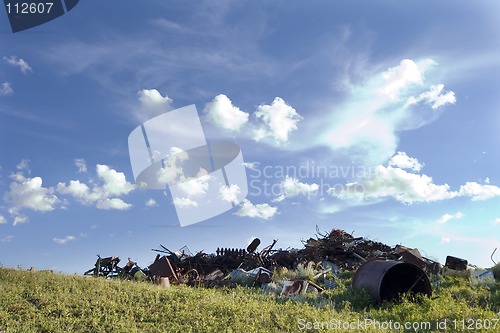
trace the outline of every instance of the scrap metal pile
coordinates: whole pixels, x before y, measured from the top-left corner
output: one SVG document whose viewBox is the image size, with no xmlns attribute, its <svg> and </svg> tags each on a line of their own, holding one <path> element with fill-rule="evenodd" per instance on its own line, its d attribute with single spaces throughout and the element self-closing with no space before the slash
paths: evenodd
<svg viewBox="0 0 500 333">
<path fill-rule="evenodd" d="M 186 246 L 176 251 L 172 251 L 162 245 L 157 249 L 152 250 L 158 253 L 153 263 L 145 269 L 141 268 L 135 263 L 130 260 L 124 268 L 118 267 L 119 257 L 99 258 L 94 267 L 85 273 L 93 276 L 122 277 L 137 279 L 150 279 L 166 277 L 173 283 L 185 283 L 189 285 L 203 285 L 208 287 L 219 285 L 237 284 L 252 285 L 256 283 L 266 283 L 270 281 L 274 271 L 279 268 L 296 269 L 298 265 L 317 267 L 318 272 L 328 267 L 333 267 L 337 270 L 357 270 L 364 262 L 376 259 L 405 261 L 414 264 L 427 273 L 435 273 L 441 269 L 441 265 L 435 261 L 422 257 L 417 249 L 411 249 L 401 246 L 391 247 L 387 245 L 360 237 L 355 237 L 342 230 L 334 229 L 328 233 L 322 233 L 317 230 L 316 237 L 303 241 L 304 249 L 274 249 L 277 240 L 257 252 L 260 241 L 257 237 L 246 249 L 217 248 L 216 253 L 208 254 L 201 251 L 193 255 Z"/>
</svg>

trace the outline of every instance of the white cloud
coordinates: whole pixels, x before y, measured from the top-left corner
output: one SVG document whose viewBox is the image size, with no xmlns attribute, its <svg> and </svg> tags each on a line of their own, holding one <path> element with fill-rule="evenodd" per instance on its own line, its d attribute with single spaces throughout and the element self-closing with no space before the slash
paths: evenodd
<svg viewBox="0 0 500 333">
<path fill-rule="evenodd" d="M 135 186 L 127 181 L 124 174 L 113 169 L 108 166 L 98 164 L 96 167 L 96 171 L 101 184 L 95 184 L 91 190 L 88 185 L 77 180 L 71 180 L 67 186 L 64 182 L 57 185 L 57 191 L 62 194 L 70 195 L 83 204 L 88 205 L 95 204 L 97 209 L 115 209 L 122 210 L 129 209 L 132 205 L 126 203 L 121 199 L 116 197 L 126 195 L 135 189 Z"/>
<path fill-rule="evenodd" d="M 244 161 L 243 166 L 251 170 L 256 170 L 259 163 L 257 162 L 245 162 Z"/>
<path fill-rule="evenodd" d="M 139 100 L 143 106 L 150 107 L 163 107 L 161 108 L 170 107 L 172 100 L 167 96 L 162 96 L 160 92 L 156 89 L 144 89 L 139 91 L 138 92 Z"/>
<path fill-rule="evenodd" d="M 148 207 L 153 207 L 158 206 L 157 202 L 152 198 L 151 198 L 149 199 L 145 202 L 145 205 Z"/>
<path fill-rule="evenodd" d="M 266 220 L 272 218 L 277 212 L 277 208 L 270 206 L 267 204 L 259 204 L 253 205 L 248 199 L 244 199 L 239 210 L 234 214 L 236 215 L 244 217 L 260 218 Z"/>
<path fill-rule="evenodd" d="M 231 184 L 230 186 L 221 186 L 219 190 L 219 194 L 224 201 L 230 202 L 235 204 L 239 203 L 237 196 L 240 192 L 240 190 L 239 186 L 235 184 Z"/>
<path fill-rule="evenodd" d="M 21 162 L 16 165 L 16 168 L 19 170 L 28 170 L 29 166 L 29 162 L 31 162 L 27 159 L 22 159 Z"/>
<path fill-rule="evenodd" d="M 54 238 L 52 239 L 55 243 L 60 244 L 65 244 L 69 242 L 69 241 L 73 241 L 76 240 L 76 237 L 69 235 L 63 238 Z"/>
<path fill-rule="evenodd" d="M 29 72 L 33 72 L 32 68 L 26 61 L 21 58 L 17 59 L 17 58 L 18 57 L 14 56 L 6 57 L 6 56 L 2 58 L 9 64 L 9 65 L 17 67 L 22 71 L 22 73 L 26 75 Z"/>
<path fill-rule="evenodd" d="M 458 193 L 450 191 L 449 184 L 439 185 L 434 184 L 432 178 L 424 174 L 413 174 L 399 168 L 389 167 L 380 165 L 375 168 L 375 172 L 369 175 L 364 181 L 349 183 L 340 188 L 329 188 L 328 193 L 339 198 L 344 199 L 354 198 L 357 199 L 375 199 L 391 197 L 403 203 L 408 204 L 419 202 L 428 202 L 449 199 L 457 196 Z"/>
<path fill-rule="evenodd" d="M 96 206 L 96 208 L 106 210 L 114 209 L 119 210 L 126 210 L 132 207 L 132 205 L 125 202 L 122 199 L 118 198 L 106 198 L 101 200 L 97 201 Z"/>
<path fill-rule="evenodd" d="M 256 129 L 254 133 L 254 139 L 258 141 L 268 136 L 272 137 L 279 143 L 287 143 L 291 132 L 297 129 L 297 123 L 304 118 L 293 108 L 289 105 L 280 97 L 276 97 L 271 105 L 260 105 L 254 115 L 258 119 L 263 120 L 264 125 Z"/>
<path fill-rule="evenodd" d="M 0 239 L 0 242 L 5 243 L 10 243 L 14 238 L 15 237 L 11 235 L 7 235 L 9 236 L 6 236 Z"/>
<path fill-rule="evenodd" d="M 463 217 L 465 215 L 461 212 L 457 212 L 456 214 L 449 214 L 447 213 L 443 215 L 438 219 L 437 218 L 437 223 L 442 224 L 443 224 L 453 219 L 459 219 Z"/>
<path fill-rule="evenodd" d="M 78 172 L 81 173 L 87 173 L 87 167 L 86 162 L 85 160 L 80 158 L 81 159 L 75 159 L 74 162 L 75 166 L 78 168 Z"/>
<path fill-rule="evenodd" d="M 497 218 L 493 220 L 493 223 L 496 224 L 500 224 L 500 218 Z"/>
<path fill-rule="evenodd" d="M 421 84 L 423 79 L 423 70 L 413 61 L 409 59 L 403 59 L 399 65 L 388 69 L 386 72 L 382 73 L 382 77 L 384 81 L 380 89 L 381 93 L 393 100 L 398 98 L 402 91 L 413 84 Z"/>
<path fill-rule="evenodd" d="M 282 201 L 286 198 L 292 198 L 300 195 L 304 195 L 309 197 L 317 192 L 319 188 L 318 184 L 313 183 L 313 184 L 302 183 L 297 179 L 286 176 L 285 180 L 280 183 L 281 194 L 273 201 Z"/>
<path fill-rule="evenodd" d="M 312 122 L 307 124 L 310 130 L 300 140 L 306 145 L 325 146 L 338 151 L 343 151 L 351 157 L 355 155 L 367 163 L 372 165 L 382 163 L 395 153 L 401 131 L 419 128 L 432 122 L 438 118 L 440 113 L 435 112 L 440 106 L 452 102 L 453 92 L 444 92 L 444 85 L 434 85 L 427 76 L 428 70 L 437 64 L 433 60 L 427 59 L 416 61 L 404 59 L 400 64 L 381 73 L 376 73 L 360 84 L 349 86 L 350 96 L 343 103 L 318 114 Z M 417 102 L 417 97 L 432 107 L 412 110 L 413 105 Z"/>
<path fill-rule="evenodd" d="M 473 182 L 468 182 L 460 187 L 458 191 L 451 191 L 449 184 L 435 185 L 432 179 L 429 175 L 413 173 L 398 167 L 378 165 L 371 174 L 367 174 L 362 180 L 331 188 L 326 191 L 331 195 L 343 199 L 354 199 L 358 200 L 387 198 L 391 197 L 398 201 L 407 204 L 411 204 L 417 202 L 428 202 L 444 200 L 459 197 L 471 197 L 472 200 L 485 200 L 493 197 L 500 196 L 500 187 L 488 184 L 484 185 Z M 391 158 L 388 163 L 395 165 L 400 165 L 410 169 L 418 170 L 421 165 L 416 159 L 411 158 L 400 152 L 398 159 Z"/>
<path fill-rule="evenodd" d="M 21 173 L 16 173 L 11 176 L 12 181 L 9 187 L 10 189 L 4 196 L 4 200 L 11 205 L 10 211 L 12 215 L 16 215 L 21 209 L 30 209 L 36 211 L 53 211 L 60 202 L 60 201 L 54 194 L 54 188 L 46 188 L 42 186 L 43 181 L 41 177 L 27 178 Z"/>
<path fill-rule="evenodd" d="M 399 168 L 403 169 L 407 169 L 415 171 L 420 171 L 422 167 L 422 166 L 416 158 L 409 157 L 405 152 L 397 152 L 397 154 L 392 157 L 388 162 L 388 166 L 398 167 Z"/>
<path fill-rule="evenodd" d="M 211 180 L 211 176 L 204 170 L 200 168 L 200 171 L 196 177 L 178 184 L 178 188 L 188 197 L 192 197 L 204 195 L 207 193 L 209 186 L 209 181 Z"/>
<path fill-rule="evenodd" d="M 144 89 L 137 92 L 140 104 L 140 108 L 135 111 L 135 116 L 141 121 L 145 121 L 153 117 L 168 111 L 171 109 L 172 101 L 168 96 L 162 96 L 160 92 L 156 89 Z"/>
<path fill-rule="evenodd" d="M 454 104 L 456 101 L 455 95 L 453 91 L 444 92 L 444 84 L 439 84 L 437 85 L 432 85 L 428 91 L 422 93 L 417 97 L 412 97 L 414 96 L 409 97 L 407 102 L 407 106 L 419 103 L 420 101 L 424 101 L 425 103 L 430 104 L 432 109 L 436 109 L 444 105 L 449 104 Z"/>
<path fill-rule="evenodd" d="M 220 94 L 214 98 L 211 102 L 207 103 L 203 111 L 207 114 L 208 119 L 217 126 L 223 129 L 231 131 L 238 131 L 247 123 L 249 118 L 249 114 L 240 110 L 238 107 L 234 106 L 229 98 L 225 94 Z"/>
<path fill-rule="evenodd" d="M 189 159 L 188 153 L 176 147 L 171 147 L 169 156 L 163 160 L 164 165 L 159 171 L 157 176 L 158 180 L 161 184 L 168 185 L 173 185 L 178 183 L 186 179 L 184 172 L 182 168 L 182 163 Z"/>
<path fill-rule="evenodd" d="M 5 82 L 0 85 L 0 96 L 12 95 L 14 91 L 9 82 Z"/>
<path fill-rule="evenodd" d="M 484 185 L 474 182 L 467 182 L 466 184 L 461 186 L 459 191 L 460 195 L 464 196 L 468 196 L 472 198 L 472 200 L 483 200 L 498 196 L 500 196 L 500 188 L 496 186 L 487 184 L 488 185 Z"/>
<path fill-rule="evenodd" d="M 125 175 L 121 172 L 117 172 L 116 170 L 112 169 L 105 165 L 97 164 L 96 170 L 99 178 L 103 180 L 104 184 L 102 185 L 102 189 L 105 195 L 125 195 L 132 191 L 135 187 L 134 185 L 126 181 Z"/>
<path fill-rule="evenodd" d="M 7 222 L 6 218 L 4 216 L 0 215 L 0 224 L 6 224 Z"/>
<path fill-rule="evenodd" d="M 174 198 L 173 202 L 176 207 L 181 208 L 185 208 L 196 207 L 198 206 L 197 202 L 189 198 L 183 197 L 181 198 Z"/>
<path fill-rule="evenodd" d="M 22 215 L 18 215 L 14 217 L 13 226 L 15 226 L 19 224 L 27 223 L 29 220 L 27 216 Z"/>
</svg>

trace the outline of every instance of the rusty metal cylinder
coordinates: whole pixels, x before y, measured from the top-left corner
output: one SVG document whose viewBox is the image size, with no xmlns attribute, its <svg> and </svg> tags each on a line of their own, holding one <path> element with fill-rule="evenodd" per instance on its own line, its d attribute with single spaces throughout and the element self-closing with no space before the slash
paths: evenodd
<svg viewBox="0 0 500 333">
<path fill-rule="evenodd" d="M 424 271 L 414 264 L 397 261 L 392 261 L 374 260 L 364 263 L 357 271 L 353 280 L 353 287 L 358 288 L 365 288 L 374 299 L 378 302 L 396 300 L 401 294 L 408 293 L 422 294 L 430 296 L 432 292 L 431 285 L 427 276 Z"/>
</svg>

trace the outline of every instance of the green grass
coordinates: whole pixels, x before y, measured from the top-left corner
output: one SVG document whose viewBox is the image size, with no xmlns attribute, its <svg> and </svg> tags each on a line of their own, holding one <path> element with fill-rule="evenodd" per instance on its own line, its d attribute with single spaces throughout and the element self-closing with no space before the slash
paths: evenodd
<svg viewBox="0 0 500 333">
<path fill-rule="evenodd" d="M 65 275 L 46 272 L 30 272 L 19 270 L 0 268 L 0 332 L 13 332 L 295 332 L 306 331 L 311 332 L 346 331 L 341 329 L 335 329 L 335 323 L 355 323 L 367 320 L 377 321 L 379 326 L 383 324 L 411 322 L 430 322 L 434 329 L 436 321 L 443 322 L 447 320 L 447 330 L 419 330 L 418 332 L 441 331 L 450 332 L 471 331 L 454 328 L 453 321 L 460 328 L 464 319 L 464 325 L 480 322 L 494 324 L 500 317 L 500 286 L 498 282 L 491 289 L 485 286 L 471 286 L 463 279 L 443 279 L 440 287 L 434 288 L 433 298 L 423 298 L 415 303 L 405 299 L 400 303 L 375 305 L 364 291 L 350 288 L 353 272 L 342 273 L 338 288 L 319 294 L 300 295 L 292 299 L 280 296 L 273 292 L 265 292 L 261 289 L 245 287 L 208 289 L 183 286 L 173 286 L 167 289 L 145 283 Z M 350 332 L 388 332 L 392 330 L 370 326 Z M 495 329 L 474 329 L 473 332 L 500 332 L 500 319 Z M 309 323 L 310 330 L 300 330 Z M 323 324 L 323 329 L 314 329 L 313 322 L 320 328 Z M 399 332 L 416 332 L 402 329 Z"/>
</svg>

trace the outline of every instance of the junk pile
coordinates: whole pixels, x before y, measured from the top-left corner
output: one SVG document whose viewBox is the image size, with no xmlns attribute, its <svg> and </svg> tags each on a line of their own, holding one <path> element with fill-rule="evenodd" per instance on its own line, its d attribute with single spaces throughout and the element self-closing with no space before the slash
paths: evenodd
<svg viewBox="0 0 500 333">
<path fill-rule="evenodd" d="M 379 301 L 396 299 L 400 294 L 408 292 L 429 295 L 433 292 L 427 274 L 437 274 L 470 277 L 466 260 L 448 256 L 444 267 L 439 263 L 423 256 L 418 249 L 413 249 L 400 245 L 393 248 L 387 245 L 360 237 L 355 237 L 343 230 L 334 229 L 328 233 L 322 233 L 317 229 L 316 237 L 303 241 L 304 249 L 274 249 L 277 239 L 261 250 L 256 251 L 261 242 L 257 237 L 245 248 L 218 248 L 214 254 L 208 254 L 201 251 L 194 255 L 186 245 L 175 252 L 160 244 L 159 248 L 151 250 L 157 252 L 153 263 L 144 269 L 129 259 L 123 268 L 118 265 L 120 257 L 97 258 L 95 267 L 84 273 L 87 275 L 138 280 L 146 280 L 168 287 L 170 283 L 209 287 L 242 285 L 247 286 L 265 286 L 272 282 L 274 273 L 298 269 L 308 270 L 307 278 L 293 278 L 280 284 L 282 295 L 295 295 L 312 290 L 321 292 L 325 289 L 335 288 L 337 275 L 340 270 L 356 271 L 353 281 L 354 288 L 365 288 L 375 300 Z M 478 279 L 491 276 L 491 271 L 474 271 Z"/>
</svg>

